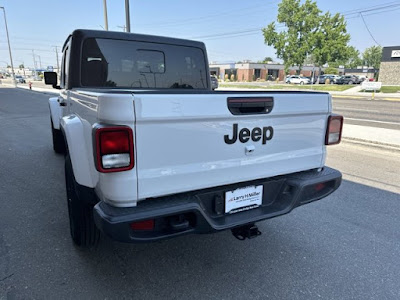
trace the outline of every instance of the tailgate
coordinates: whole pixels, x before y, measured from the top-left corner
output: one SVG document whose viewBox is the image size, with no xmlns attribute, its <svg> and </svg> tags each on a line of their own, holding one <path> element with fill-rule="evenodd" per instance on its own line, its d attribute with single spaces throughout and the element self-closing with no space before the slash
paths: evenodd
<svg viewBox="0 0 400 300">
<path fill-rule="evenodd" d="M 324 143 L 327 117 L 330 110 L 330 95 L 319 93 L 233 93 L 193 94 L 134 94 L 136 121 L 135 134 L 136 164 L 138 183 L 138 198 L 141 199 L 194 190 L 307 170 L 323 166 L 325 158 L 325 148 Z M 268 106 L 272 104 L 273 108 L 267 114 L 260 114 L 251 108 L 237 111 L 237 106 Z"/>
</svg>

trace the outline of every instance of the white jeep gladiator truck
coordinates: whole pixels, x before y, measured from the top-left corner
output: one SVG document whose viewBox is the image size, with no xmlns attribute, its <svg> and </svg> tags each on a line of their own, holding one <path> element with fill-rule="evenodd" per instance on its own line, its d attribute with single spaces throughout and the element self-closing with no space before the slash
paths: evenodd
<svg viewBox="0 0 400 300">
<path fill-rule="evenodd" d="M 236 238 L 243 239 L 259 236 L 260 232 L 254 223 L 288 213 L 294 208 L 328 196 L 341 185 L 341 172 L 325 166 L 326 145 L 340 143 L 343 118 L 332 114 L 331 97 L 328 93 L 275 91 L 212 91 L 205 45 L 200 42 L 172 38 L 107 31 L 75 30 L 64 43 L 60 78 L 53 72 L 45 72 L 45 82 L 60 90 L 59 96 L 49 99 L 54 152 L 65 154 L 65 175 L 71 236 L 77 246 L 90 247 L 96 244 L 101 232 L 116 240 L 124 242 L 144 242 L 174 237 L 190 233 L 207 233 L 230 229 Z"/>
</svg>

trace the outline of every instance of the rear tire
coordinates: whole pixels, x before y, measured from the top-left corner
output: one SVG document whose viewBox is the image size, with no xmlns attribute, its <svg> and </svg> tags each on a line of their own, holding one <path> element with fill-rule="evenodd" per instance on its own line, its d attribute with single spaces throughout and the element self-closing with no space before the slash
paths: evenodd
<svg viewBox="0 0 400 300">
<path fill-rule="evenodd" d="M 53 149 L 56 153 L 61 154 L 65 154 L 66 150 L 65 144 L 64 137 L 61 131 L 61 130 L 54 129 L 54 125 L 52 119 L 51 122 L 51 127 L 52 135 Z"/>
<path fill-rule="evenodd" d="M 301 80 L 300 85 L 304 85 L 304 81 L 302 81 Z"/>
<path fill-rule="evenodd" d="M 70 226 L 70 231 L 71 237 L 75 245 L 82 248 L 91 248 L 97 246 L 99 241 L 100 233 L 94 222 L 93 211 L 94 205 L 83 201 L 86 199 L 80 199 L 77 189 L 80 185 L 76 181 L 74 177 L 72 166 L 69 154 L 66 155 L 65 162 L 65 174 L 67 197 L 68 210 Z"/>
<path fill-rule="evenodd" d="M 350 80 L 348 84 L 351 85 L 354 83 L 351 81 Z"/>
</svg>

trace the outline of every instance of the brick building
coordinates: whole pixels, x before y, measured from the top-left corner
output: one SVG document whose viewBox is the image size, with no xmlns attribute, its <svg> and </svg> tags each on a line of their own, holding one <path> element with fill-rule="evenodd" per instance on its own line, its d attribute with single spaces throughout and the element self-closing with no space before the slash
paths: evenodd
<svg viewBox="0 0 400 300">
<path fill-rule="evenodd" d="M 400 46 L 393 47 L 384 47 L 383 49 L 381 62 L 379 76 L 379 81 L 381 81 L 383 85 L 400 85 Z"/>
<path fill-rule="evenodd" d="M 276 80 L 283 81 L 285 77 L 284 65 L 275 63 L 262 64 L 256 63 L 234 63 L 230 64 L 210 64 L 210 73 L 216 76 L 221 79 L 227 78 L 231 79 L 232 74 L 236 81 L 256 81 L 257 79 L 266 80 Z M 313 70 L 316 77 L 319 73 L 319 68 L 311 66 L 304 66 L 301 71 L 300 74 L 307 77 L 312 76 Z M 299 73 L 299 67 L 291 67 L 289 70 L 289 75 L 294 75 Z"/>
</svg>

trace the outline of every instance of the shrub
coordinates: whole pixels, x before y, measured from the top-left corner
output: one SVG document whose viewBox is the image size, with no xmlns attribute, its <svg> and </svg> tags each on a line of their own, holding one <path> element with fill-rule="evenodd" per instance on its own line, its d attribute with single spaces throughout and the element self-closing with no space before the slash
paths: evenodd
<svg viewBox="0 0 400 300">
<path fill-rule="evenodd" d="M 337 68 L 329 67 L 327 68 L 326 68 L 324 72 L 325 74 L 329 74 L 338 75 L 338 71 Z"/>
</svg>

